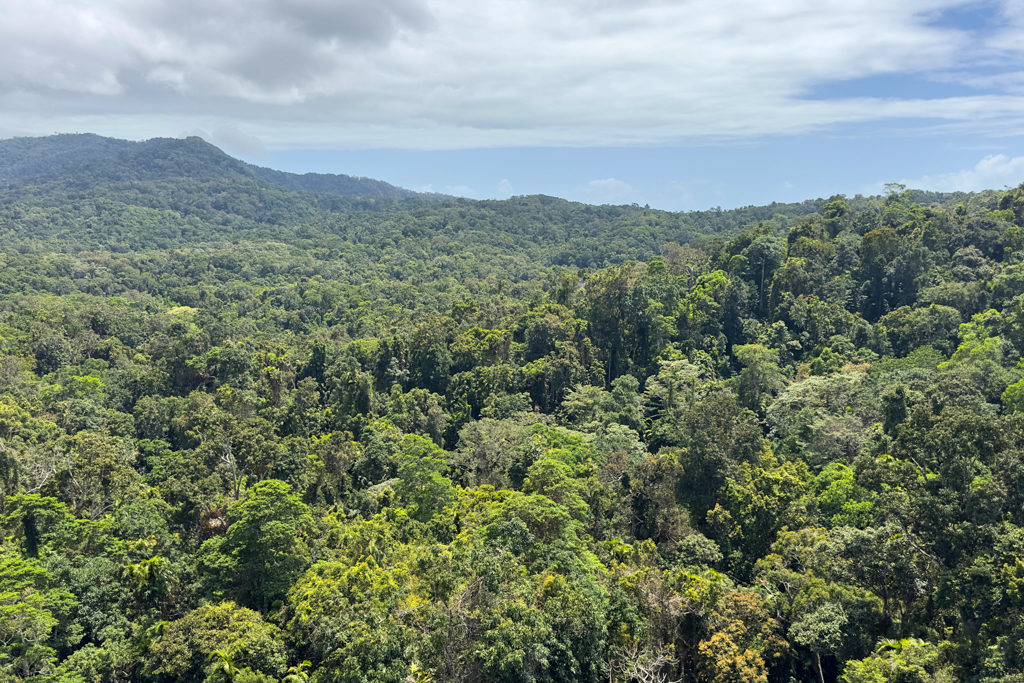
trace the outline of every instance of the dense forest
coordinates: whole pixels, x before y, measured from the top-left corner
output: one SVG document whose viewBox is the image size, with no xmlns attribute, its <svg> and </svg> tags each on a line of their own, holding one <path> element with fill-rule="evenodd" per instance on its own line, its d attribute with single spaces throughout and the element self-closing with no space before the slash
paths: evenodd
<svg viewBox="0 0 1024 683">
<path fill-rule="evenodd" d="M 616 682 L 1024 682 L 1024 188 L 969 194 L 928 194 L 893 185 L 886 194 L 683 214 L 632 206 L 587 206 L 540 195 L 488 202 L 418 194 L 362 178 L 285 174 L 240 163 L 196 138 L 129 143 L 88 135 L 0 141 L 0 680 L 91 682 L 607 681 Z"/>
</svg>

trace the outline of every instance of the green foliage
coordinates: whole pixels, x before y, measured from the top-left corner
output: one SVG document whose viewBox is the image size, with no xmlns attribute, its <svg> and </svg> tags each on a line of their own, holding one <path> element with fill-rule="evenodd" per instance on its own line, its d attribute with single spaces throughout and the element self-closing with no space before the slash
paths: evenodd
<svg viewBox="0 0 1024 683">
<path fill-rule="evenodd" d="M 268 480 L 258 483 L 249 490 L 245 498 L 230 505 L 227 511 L 229 525 L 226 533 L 205 542 L 200 552 L 200 558 L 207 570 L 215 574 L 223 586 L 243 602 L 264 611 L 277 599 L 283 598 L 289 587 L 308 563 L 309 550 L 305 540 L 312 524 L 308 507 L 299 500 L 287 483 L 276 480 Z"/>
<path fill-rule="evenodd" d="M 843 683 L 886 683 L 898 681 L 905 681 L 909 683 L 942 682 L 955 680 L 949 666 L 942 666 L 940 650 L 935 645 L 913 638 L 896 640 L 884 640 L 880 642 L 874 654 L 864 659 L 851 661 L 846 664 L 841 679 Z"/>
<path fill-rule="evenodd" d="M 208 666 L 212 662 L 228 669 L 229 680 L 236 666 L 275 676 L 282 674 L 286 667 L 286 653 L 281 630 L 263 620 L 259 614 L 230 602 L 225 602 L 198 608 L 173 621 L 161 624 L 158 637 L 148 646 L 144 672 L 158 680 L 172 680 L 191 681 L 218 680 Z"/>
<path fill-rule="evenodd" d="M 445 452 L 432 443 L 420 437 L 409 435 L 403 438 L 397 455 L 399 480 L 396 484 L 395 489 L 397 500 L 410 506 L 412 516 L 420 521 L 427 521 L 454 499 L 455 493 L 451 480 L 443 475 L 449 470 Z"/>
<path fill-rule="evenodd" d="M 1024 219 L 1021 190 L 943 195 L 891 187 L 886 195 L 678 214 L 634 206 L 593 207 L 540 196 L 483 202 L 411 193 L 361 178 L 285 174 L 241 164 L 196 139 L 128 143 L 87 136 L 0 141 L 0 678 L 5 680 L 126 681 L 801 681 L 1012 680 L 1024 666 Z"/>
<path fill-rule="evenodd" d="M 67 632 L 60 626 L 75 606 L 74 596 L 62 587 L 55 586 L 49 573 L 35 561 L 5 553 L 0 556 L 0 666 L 6 674 L 16 678 L 27 679 L 51 674 L 57 661 L 57 645 L 67 646 L 76 644 L 76 634 Z"/>
<path fill-rule="evenodd" d="M 374 561 L 352 563 L 322 562 L 315 565 L 295 583 L 288 596 L 288 609 L 291 616 L 287 626 L 290 635 L 313 664 L 315 671 L 313 681 L 404 681 L 409 665 L 403 654 L 408 636 L 398 616 L 406 592 L 407 572 L 400 568 L 384 569 Z"/>
</svg>

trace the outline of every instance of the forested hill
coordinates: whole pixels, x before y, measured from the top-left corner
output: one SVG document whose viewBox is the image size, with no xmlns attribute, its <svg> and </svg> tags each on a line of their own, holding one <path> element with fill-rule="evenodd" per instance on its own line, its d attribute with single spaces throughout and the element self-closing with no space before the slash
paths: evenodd
<svg viewBox="0 0 1024 683">
<path fill-rule="evenodd" d="M 0 682 L 119 683 L 357 683 L 668 682 L 1021 683 L 1024 660 L 1024 189 L 941 196 L 891 186 L 886 195 L 687 213 L 579 204 L 542 196 L 490 201 L 325 192 L 342 182 L 316 177 L 312 186 L 286 187 L 195 139 L 126 143 L 86 135 L 0 142 L 0 448 Z"/>
<path fill-rule="evenodd" d="M 277 187 L 347 196 L 401 198 L 426 196 L 376 180 L 341 175 L 309 174 L 300 175 L 254 166 L 230 157 L 214 146 L 197 137 L 180 139 L 160 138 L 137 142 L 102 137 L 90 134 L 66 134 L 39 138 L 17 138 L 0 140 L 0 188 L 7 187 L 63 185 L 81 190 L 122 182 L 171 181 L 185 179 L 244 183 L 256 179 Z"/>
<path fill-rule="evenodd" d="M 472 249 L 509 256 L 527 254 L 532 265 L 594 267 L 653 257 L 667 243 L 683 244 L 716 235 L 729 235 L 760 221 L 786 221 L 820 211 L 825 202 L 821 199 L 799 203 L 675 213 L 634 206 L 592 206 L 544 196 L 517 197 L 502 201 L 476 201 L 408 191 L 379 181 L 342 175 L 312 174 L 298 175 L 253 166 L 230 157 L 198 137 L 132 142 L 82 134 L 0 140 L 0 237 L 24 250 L 46 243 L 44 248 L 64 252 L 95 248 L 121 251 L 204 243 L 277 240 L 292 243 L 310 239 L 329 244 L 356 243 L 378 247 L 415 242 L 422 255 L 437 256 L 437 251 Z M 909 197 L 927 207 L 971 200 L 967 195 L 913 192 Z M 859 197 L 849 201 L 854 208 L 878 212 L 879 200 Z"/>
</svg>

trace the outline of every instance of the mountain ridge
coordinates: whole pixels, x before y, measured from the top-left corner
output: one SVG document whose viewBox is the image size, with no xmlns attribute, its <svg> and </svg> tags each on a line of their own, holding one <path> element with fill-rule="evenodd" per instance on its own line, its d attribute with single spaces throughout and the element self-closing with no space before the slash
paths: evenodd
<svg viewBox="0 0 1024 683">
<path fill-rule="evenodd" d="M 652 258 L 669 246 L 725 239 L 752 225 L 770 223 L 780 230 L 822 211 L 833 198 L 704 211 L 672 212 L 634 205 L 590 205 L 541 194 L 482 200 L 416 193 L 375 180 L 341 175 L 295 174 L 254 166 L 230 156 L 201 138 L 156 138 L 138 143 L 82 133 L 0 140 L 0 237 L 20 249 L 44 248 L 62 252 L 101 249 L 132 251 L 200 244 L 270 240 L 294 244 L 338 239 L 375 249 L 406 249 L 409 241 L 417 241 L 425 254 L 440 255 L 466 250 L 483 251 L 504 259 L 528 259 L 535 265 L 593 268 Z M 963 203 L 991 208 L 999 193 L 934 193 L 907 190 L 906 199 L 926 207 Z M 882 212 L 886 198 L 856 196 L 845 201 L 866 216 Z"/>
<path fill-rule="evenodd" d="M 177 177 L 207 179 L 231 177 L 258 180 L 283 189 L 325 195 L 387 199 L 415 199 L 431 201 L 465 200 L 492 204 L 534 198 L 542 201 L 553 200 L 586 206 L 632 206 L 608 204 L 594 205 L 540 193 L 497 199 L 472 200 L 439 193 L 415 191 L 365 176 L 311 172 L 296 173 L 255 165 L 233 157 L 215 145 L 196 135 L 180 138 L 158 137 L 137 141 L 101 136 L 93 133 L 61 133 L 48 136 L 0 138 L 0 191 L 64 180 L 60 173 L 101 174 L 105 183 L 132 180 L 166 180 Z M 675 214 L 699 215 L 773 207 L 787 208 L 811 204 L 822 204 L 827 198 L 820 197 L 796 202 L 773 202 L 762 205 L 748 204 L 724 209 L 720 207 L 684 211 L 652 210 Z M 910 188 L 910 197 L 920 204 L 947 204 L 965 200 L 977 192 L 935 192 Z M 875 197 L 856 195 L 854 199 L 870 200 Z"/>
<path fill-rule="evenodd" d="M 130 141 L 82 133 L 35 137 L 23 137 L 0 140 L 0 186 L 9 189 L 52 182 L 69 173 L 100 177 L 104 183 L 131 180 L 164 180 L 175 177 L 206 179 L 227 177 L 255 179 L 286 189 L 342 196 L 402 199 L 413 198 L 438 198 L 444 195 L 420 193 L 374 179 L 343 174 L 296 174 L 258 166 L 236 159 L 214 145 L 196 136 L 181 138 L 153 138 L 142 141 Z"/>
</svg>

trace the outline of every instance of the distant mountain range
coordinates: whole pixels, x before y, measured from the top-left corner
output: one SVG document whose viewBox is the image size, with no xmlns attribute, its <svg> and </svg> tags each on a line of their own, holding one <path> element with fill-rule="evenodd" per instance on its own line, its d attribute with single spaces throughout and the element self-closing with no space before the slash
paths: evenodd
<svg viewBox="0 0 1024 683">
<path fill-rule="evenodd" d="M 530 269 L 551 266 L 596 267 L 652 258 L 670 245 L 726 239 L 749 226 L 768 221 L 780 230 L 823 210 L 827 199 L 679 213 L 634 206 L 588 205 L 543 195 L 523 196 L 502 200 L 475 200 L 414 192 L 376 180 L 345 175 L 295 174 L 258 167 L 233 158 L 198 137 L 133 142 L 86 134 L 66 134 L 46 137 L 0 140 L 0 246 L 8 249 L 74 251 L 107 250 L 126 252 L 204 244 L 323 244 L 340 239 L 344 244 L 375 252 L 392 248 L 416 258 L 456 253 L 492 254 L 494 258 L 529 261 Z M 924 207 L 995 200 L 981 195 L 912 192 L 910 198 Z M 881 198 L 849 197 L 849 206 L 868 215 L 883 210 Z"/>
</svg>

